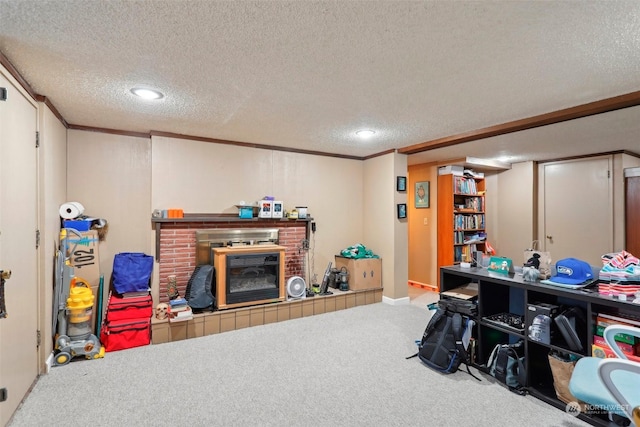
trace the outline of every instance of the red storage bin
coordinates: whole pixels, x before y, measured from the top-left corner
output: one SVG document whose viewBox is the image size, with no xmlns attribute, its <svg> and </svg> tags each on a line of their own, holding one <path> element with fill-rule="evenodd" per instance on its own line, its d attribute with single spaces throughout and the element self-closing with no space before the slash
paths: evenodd
<svg viewBox="0 0 640 427">
<path fill-rule="evenodd" d="M 121 350 L 150 344 L 151 340 L 151 318 L 145 318 L 143 319 L 133 319 L 114 321 L 109 321 L 105 322 L 101 330 L 100 336 L 100 340 L 106 352 Z"/>
<path fill-rule="evenodd" d="M 152 316 L 153 310 L 153 303 L 151 295 L 147 295 L 138 297 L 133 297 L 125 298 L 114 296 L 112 293 L 109 297 L 106 314 L 106 322 L 110 322 L 131 319 L 140 319 L 145 318 L 148 320 Z"/>
</svg>

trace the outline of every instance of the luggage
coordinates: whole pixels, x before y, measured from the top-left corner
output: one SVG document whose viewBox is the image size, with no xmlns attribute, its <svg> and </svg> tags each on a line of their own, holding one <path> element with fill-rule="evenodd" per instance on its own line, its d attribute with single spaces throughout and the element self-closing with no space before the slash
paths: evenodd
<svg viewBox="0 0 640 427">
<path fill-rule="evenodd" d="M 151 318 L 153 311 L 153 303 L 152 298 L 149 294 L 137 297 L 123 298 L 110 293 L 108 300 L 104 322 L 100 332 L 100 340 L 106 352 L 121 350 L 149 344 L 151 343 Z"/>
<path fill-rule="evenodd" d="M 108 302 L 106 320 L 109 322 L 131 319 L 150 318 L 153 312 L 153 304 L 151 295 L 127 298 L 121 298 L 114 295 L 110 295 Z"/>
<path fill-rule="evenodd" d="M 128 319 L 106 322 L 101 330 L 100 339 L 101 342 L 107 352 L 127 349 L 150 344 L 151 340 L 151 322 L 150 318 L 143 318 L 139 319 Z"/>
</svg>

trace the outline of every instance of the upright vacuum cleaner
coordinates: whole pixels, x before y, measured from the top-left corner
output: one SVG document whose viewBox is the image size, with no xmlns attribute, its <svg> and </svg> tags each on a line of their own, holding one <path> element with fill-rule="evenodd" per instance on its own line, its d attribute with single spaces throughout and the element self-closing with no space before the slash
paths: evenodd
<svg viewBox="0 0 640 427">
<path fill-rule="evenodd" d="M 57 331 L 55 337 L 54 366 L 59 366 L 67 364 L 76 356 L 83 356 L 87 359 L 95 359 L 104 357 L 105 350 L 96 336 L 92 333 L 91 320 L 93 311 L 94 297 L 89 284 L 84 280 L 74 275 L 74 269 L 70 264 L 68 257 L 68 233 L 81 235 L 74 229 L 62 229 L 60 237 L 62 249 L 56 252 L 56 268 L 54 290 L 53 331 Z"/>
</svg>

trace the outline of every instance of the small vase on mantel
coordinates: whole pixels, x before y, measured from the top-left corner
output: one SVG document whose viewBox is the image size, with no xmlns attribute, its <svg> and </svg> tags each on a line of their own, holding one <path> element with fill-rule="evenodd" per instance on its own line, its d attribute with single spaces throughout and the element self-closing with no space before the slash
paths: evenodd
<svg viewBox="0 0 640 427">
<path fill-rule="evenodd" d="M 178 298 L 179 296 L 177 285 L 177 279 L 176 275 L 170 275 L 169 277 L 168 275 L 167 291 L 167 295 L 170 301 L 171 300 Z"/>
</svg>

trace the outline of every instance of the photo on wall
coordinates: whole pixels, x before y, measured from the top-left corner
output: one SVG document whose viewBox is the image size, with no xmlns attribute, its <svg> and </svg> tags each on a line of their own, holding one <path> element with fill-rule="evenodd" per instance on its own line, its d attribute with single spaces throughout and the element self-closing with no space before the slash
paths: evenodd
<svg viewBox="0 0 640 427">
<path fill-rule="evenodd" d="M 415 182 L 415 208 L 429 208 L 430 206 L 429 202 L 430 198 L 430 190 L 429 192 L 430 185 L 430 181 Z"/>
<path fill-rule="evenodd" d="M 404 176 L 397 176 L 396 183 L 396 189 L 398 192 L 402 192 L 406 191 L 406 177 Z"/>
<path fill-rule="evenodd" d="M 407 217 L 407 213 L 406 204 L 402 203 L 403 204 L 397 204 L 397 217 L 398 219 L 402 219 Z"/>
</svg>

